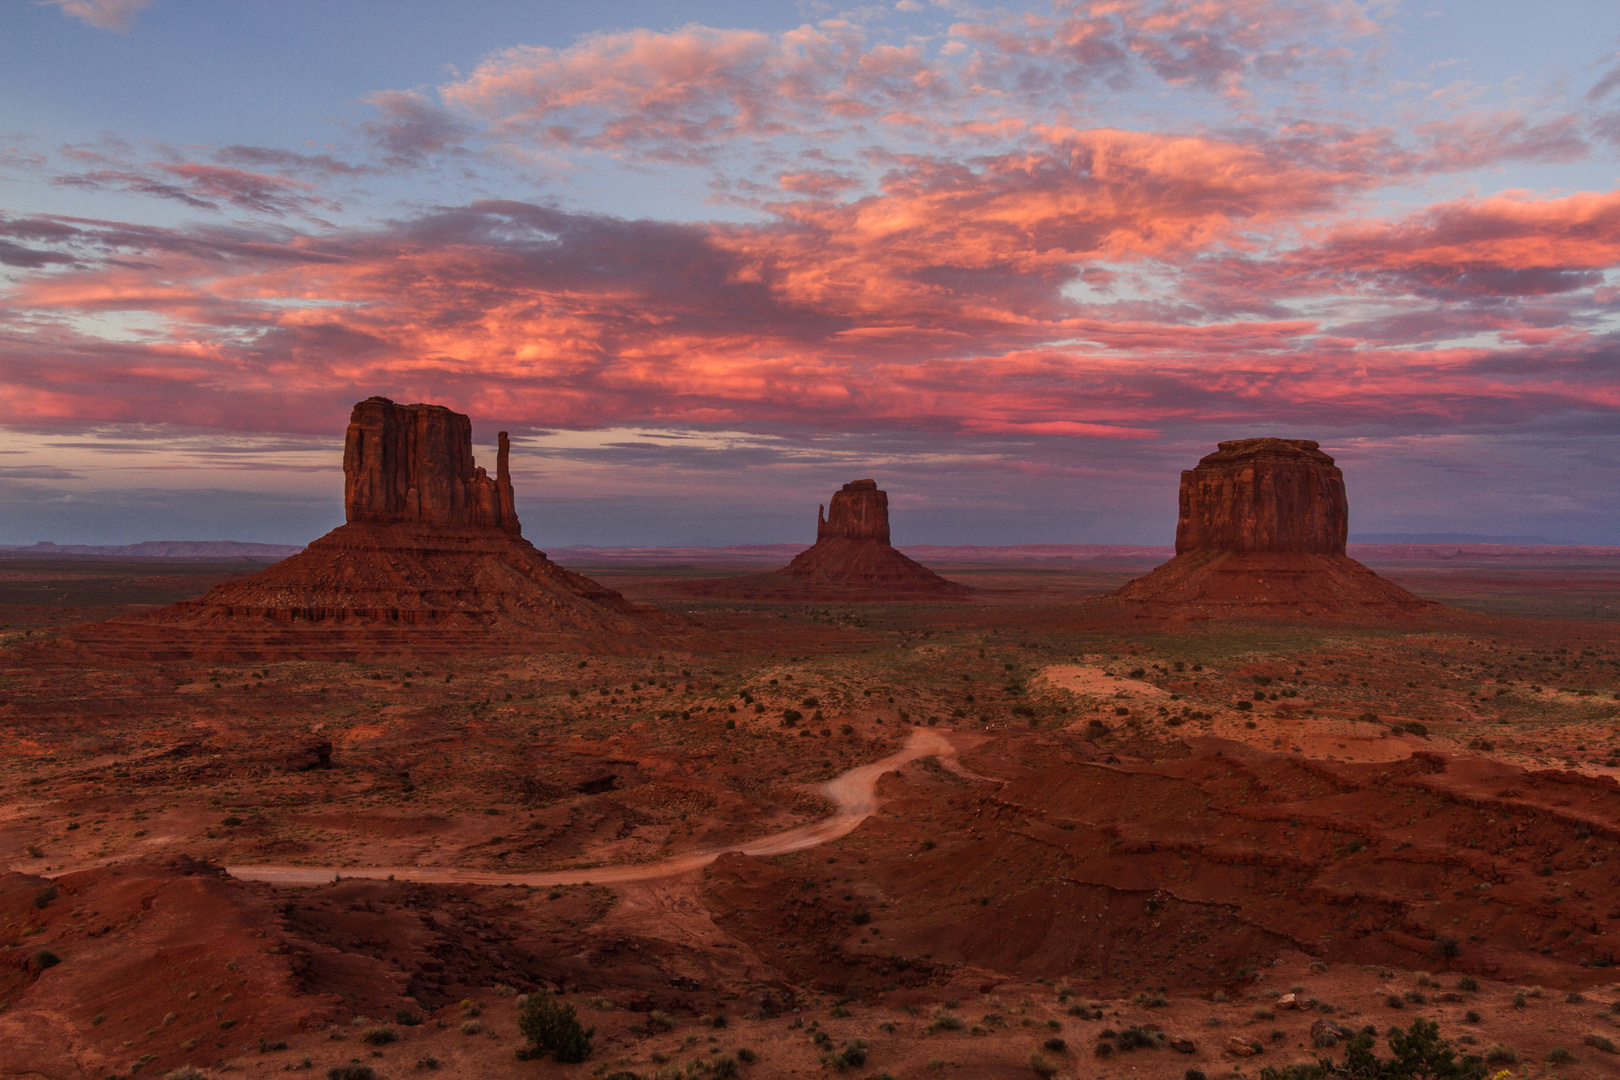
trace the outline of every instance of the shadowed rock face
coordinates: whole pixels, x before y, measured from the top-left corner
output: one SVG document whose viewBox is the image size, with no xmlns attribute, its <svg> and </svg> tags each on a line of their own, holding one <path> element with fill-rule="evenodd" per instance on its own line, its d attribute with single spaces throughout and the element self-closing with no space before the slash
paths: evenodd
<svg viewBox="0 0 1620 1080">
<path fill-rule="evenodd" d="M 1437 612 L 1439 606 L 1408 593 L 1345 555 L 1349 510 L 1342 473 L 1314 441 L 1259 438 L 1224 442 L 1193 469 L 1182 473 L 1175 558 L 1114 592 L 1107 602 L 1123 602 L 1136 614 L 1170 618 L 1248 618 L 1375 619 Z"/>
<path fill-rule="evenodd" d="M 866 479 L 849 482 L 831 497 L 830 510 L 824 518 L 822 508 L 818 508 L 817 543 L 833 537 L 857 540 L 872 540 L 886 545 L 890 543 L 887 494 L 877 488 L 875 480 Z"/>
<path fill-rule="evenodd" d="M 509 448 L 507 433 L 500 433 L 496 477 L 491 479 L 483 468 L 473 465 L 470 418 L 441 406 L 422 404 L 402 406 L 382 397 L 373 397 L 355 405 L 346 433 L 344 460 L 346 520 L 351 523 L 408 524 L 499 529 L 513 534 L 519 533 L 508 466 Z"/>
<path fill-rule="evenodd" d="M 1182 472 L 1176 554 L 1205 551 L 1345 554 L 1348 526 L 1348 508 L 1343 475 L 1315 441 L 1261 438 L 1221 442 L 1218 451 L 1201 459 L 1196 468 Z"/>
<path fill-rule="evenodd" d="M 521 536 L 513 499 L 507 434 L 500 433 L 495 479 L 472 462 L 470 418 L 437 405 L 403 405 L 375 396 L 354 406 L 347 432 L 344 458 L 346 523 L 308 545 L 306 549 L 246 579 L 222 583 L 202 597 L 146 614 L 85 628 L 78 639 L 104 653 L 155 658 L 346 659 L 411 651 L 479 652 L 562 642 L 605 650 L 632 648 L 637 636 L 686 625 L 684 619 L 630 603 L 613 590 L 557 566 Z"/>
</svg>

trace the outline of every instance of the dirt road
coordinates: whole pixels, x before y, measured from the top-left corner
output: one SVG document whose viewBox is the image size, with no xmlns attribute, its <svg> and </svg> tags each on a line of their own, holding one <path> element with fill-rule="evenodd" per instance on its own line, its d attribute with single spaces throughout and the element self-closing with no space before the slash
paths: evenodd
<svg viewBox="0 0 1620 1080">
<path fill-rule="evenodd" d="M 580 884 L 615 884 L 671 877 L 704 867 L 729 850 L 751 855 L 772 855 L 811 847 L 842 837 L 853 830 L 877 808 L 876 787 L 881 775 L 917 759 L 935 755 L 945 768 L 971 779 L 985 779 L 967 771 L 956 762 L 957 749 L 946 731 L 913 727 L 903 748 L 882 759 L 844 772 L 818 789 L 836 806 L 829 818 L 732 847 L 700 850 L 649 863 L 533 873 L 494 873 L 454 867 L 393 866 L 365 867 L 254 864 L 226 867 L 228 873 L 237 878 L 286 885 L 324 884 L 338 878 L 379 878 L 428 883 L 545 886 Z"/>
</svg>

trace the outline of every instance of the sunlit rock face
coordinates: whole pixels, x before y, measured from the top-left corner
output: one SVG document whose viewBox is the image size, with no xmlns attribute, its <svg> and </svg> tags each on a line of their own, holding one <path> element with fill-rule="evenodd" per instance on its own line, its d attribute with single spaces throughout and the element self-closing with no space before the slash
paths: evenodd
<svg viewBox="0 0 1620 1080">
<path fill-rule="evenodd" d="M 346 520 L 351 523 L 402 524 L 493 528 L 519 534 L 508 464 L 509 448 L 507 433 L 500 433 L 495 479 L 473 463 L 470 418 L 442 406 L 426 404 L 399 405 L 383 397 L 372 397 L 355 405 L 346 432 L 344 459 Z"/>
<path fill-rule="evenodd" d="M 1176 553 L 1203 551 L 1345 554 L 1348 529 L 1348 507 L 1343 474 L 1314 440 L 1258 438 L 1221 442 L 1217 451 L 1201 459 L 1196 468 L 1182 472 Z"/>
</svg>

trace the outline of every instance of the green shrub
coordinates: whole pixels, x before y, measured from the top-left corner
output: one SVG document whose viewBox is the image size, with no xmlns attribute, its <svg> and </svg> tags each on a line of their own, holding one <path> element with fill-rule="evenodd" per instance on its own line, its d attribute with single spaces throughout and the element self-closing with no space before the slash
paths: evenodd
<svg viewBox="0 0 1620 1080">
<path fill-rule="evenodd" d="M 1118 1034 L 1115 1041 L 1119 1050 L 1127 1051 L 1139 1048 L 1153 1048 L 1162 1045 L 1164 1041 L 1164 1036 L 1158 1032 L 1151 1031 L 1138 1025 L 1130 1025 Z"/>
<path fill-rule="evenodd" d="M 845 1042 L 839 1050 L 823 1053 L 820 1058 L 821 1065 L 834 1069 L 834 1071 L 841 1072 L 864 1065 L 867 1059 L 867 1041 L 860 1039 Z"/>
<path fill-rule="evenodd" d="M 1479 989 L 1479 982 L 1472 976 L 1464 976 L 1458 980 L 1458 990 L 1465 992 L 1477 992 Z"/>
<path fill-rule="evenodd" d="M 556 998 L 547 991 L 539 990 L 528 995 L 519 1015 L 519 1029 L 529 1044 L 517 1052 L 520 1060 L 534 1060 L 548 1055 L 560 1063 L 577 1063 L 585 1061 L 591 1054 L 594 1028 L 586 1029 L 579 1023 L 573 1006 Z"/>
<path fill-rule="evenodd" d="M 1483 1080 L 1487 1072 L 1485 1062 L 1475 1057 L 1458 1058 L 1449 1041 L 1441 1038 L 1437 1023 L 1416 1019 L 1406 1031 L 1392 1028 L 1387 1042 L 1394 1056 L 1388 1060 L 1379 1060 L 1374 1052 L 1374 1030 L 1370 1026 L 1346 1042 L 1344 1062 L 1338 1063 L 1322 1057 L 1314 1064 L 1261 1068 L 1259 1080 L 1327 1080 L 1334 1077 L 1348 1076 L 1370 1080 Z"/>
<path fill-rule="evenodd" d="M 664 1031 L 673 1030 L 679 1023 L 678 1019 L 661 1010 L 655 1009 L 648 1014 L 648 1021 L 650 1025 Z"/>
<path fill-rule="evenodd" d="M 398 1041 L 398 1034 L 392 1027 L 386 1026 L 367 1028 L 362 1034 L 362 1041 L 371 1045 L 386 1045 Z"/>
<path fill-rule="evenodd" d="M 937 1031 L 959 1031 L 964 1029 L 966 1025 L 960 1017 L 941 1008 L 935 1014 L 931 1023 L 924 1029 L 925 1033 L 931 1033 Z"/>
</svg>

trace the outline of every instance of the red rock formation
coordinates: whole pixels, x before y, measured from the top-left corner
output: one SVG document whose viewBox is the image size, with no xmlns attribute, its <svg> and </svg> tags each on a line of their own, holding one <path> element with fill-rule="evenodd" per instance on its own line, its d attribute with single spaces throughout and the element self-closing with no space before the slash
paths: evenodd
<svg viewBox="0 0 1620 1080">
<path fill-rule="evenodd" d="M 1196 468 L 1182 473 L 1176 553 L 1204 550 L 1247 552 L 1303 552 L 1344 555 L 1348 528 L 1348 507 L 1342 473 L 1315 441 L 1265 438 L 1222 442 L 1216 452 L 1201 459 Z"/>
<path fill-rule="evenodd" d="M 829 505 L 818 507 L 817 543 L 794 557 L 789 565 L 772 573 L 696 581 L 682 590 L 709 597 L 727 595 L 750 599 L 863 601 L 868 600 L 937 599 L 961 596 L 971 591 L 968 587 L 943 578 L 891 547 L 887 495 L 870 478 L 845 484 L 832 498 Z"/>
<path fill-rule="evenodd" d="M 848 483 L 832 496 L 830 514 L 823 516 L 825 507 L 818 507 L 817 543 L 833 538 L 856 540 L 873 540 L 887 546 L 890 542 L 887 493 L 877 488 L 875 480 L 865 479 Z"/>
<path fill-rule="evenodd" d="M 1111 594 L 1139 613 L 1171 617 L 1243 617 L 1378 618 L 1436 611 L 1440 606 L 1410 594 L 1344 554 L 1349 512 L 1342 473 L 1314 441 L 1261 438 L 1223 442 L 1194 469 L 1182 472 L 1175 558 Z"/>
<path fill-rule="evenodd" d="M 535 644 L 541 638 L 595 639 L 594 647 L 621 648 L 637 635 L 685 623 L 682 619 L 626 601 L 620 594 L 554 564 L 520 535 L 509 471 L 509 442 L 501 432 L 495 479 L 473 463 L 470 419 L 437 405 L 400 405 L 376 396 L 355 406 L 347 432 L 344 460 L 346 523 L 258 575 L 217 586 L 202 597 L 136 619 L 116 620 L 80 631 L 80 640 L 104 652 L 159 657 L 331 658 L 400 650 L 476 650 Z M 154 623 L 163 626 L 162 641 L 151 641 Z"/>
<path fill-rule="evenodd" d="M 496 479 L 491 480 L 472 460 L 470 418 L 441 406 L 422 404 L 402 406 L 380 396 L 356 404 L 347 429 L 344 457 L 346 520 L 351 523 L 410 524 L 496 528 L 515 534 L 519 532 L 508 468 L 508 433 L 500 432 Z"/>
</svg>

